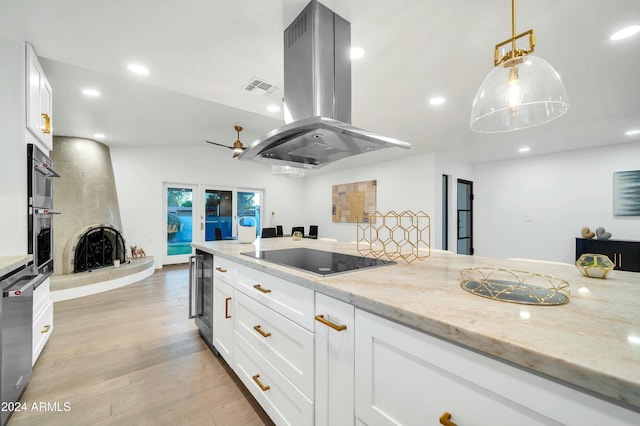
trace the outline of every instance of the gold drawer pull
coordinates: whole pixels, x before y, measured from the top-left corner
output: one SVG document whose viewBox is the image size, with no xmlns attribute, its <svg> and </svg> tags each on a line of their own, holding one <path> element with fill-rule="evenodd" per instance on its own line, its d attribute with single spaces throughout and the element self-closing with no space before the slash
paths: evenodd
<svg viewBox="0 0 640 426">
<path fill-rule="evenodd" d="M 258 374 L 252 377 L 255 382 L 256 382 L 263 392 L 265 392 L 270 389 L 270 386 L 266 385 L 268 386 L 263 385 L 259 379 L 260 375 Z"/>
<path fill-rule="evenodd" d="M 457 426 L 457 424 L 451 421 L 450 422 L 451 416 L 451 414 L 447 412 L 444 412 L 439 419 L 440 423 L 441 424 L 445 426 Z"/>
<path fill-rule="evenodd" d="M 229 315 L 229 301 L 231 301 L 231 298 L 229 297 L 228 296 L 225 300 L 225 319 L 230 319 L 231 317 L 231 315 Z"/>
<path fill-rule="evenodd" d="M 222 273 L 226 273 L 227 271 L 228 270 L 221 268 L 223 267 L 216 267 L 215 269 L 218 271 Z"/>
<path fill-rule="evenodd" d="M 258 284 L 255 284 L 253 287 L 258 290 L 262 292 L 263 293 L 270 293 L 271 291 L 271 289 L 266 289 L 260 286 L 262 285 Z"/>
<path fill-rule="evenodd" d="M 255 325 L 253 328 L 264 337 L 266 338 L 272 335 L 268 332 L 265 332 L 262 330 L 260 325 Z"/>
<path fill-rule="evenodd" d="M 347 325 L 338 325 L 324 318 L 324 315 L 318 315 L 314 318 L 318 321 L 328 326 L 337 331 L 342 331 L 347 329 Z"/>
<path fill-rule="evenodd" d="M 46 134 L 50 134 L 51 132 L 51 120 L 49 115 L 45 113 L 41 113 L 41 117 L 44 118 L 45 122 L 45 126 L 41 129 L 42 133 Z"/>
<path fill-rule="evenodd" d="M 48 333 L 51 327 L 52 326 L 48 324 L 44 326 L 41 332 L 41 334 L 43 334 Z"/>
</svg>

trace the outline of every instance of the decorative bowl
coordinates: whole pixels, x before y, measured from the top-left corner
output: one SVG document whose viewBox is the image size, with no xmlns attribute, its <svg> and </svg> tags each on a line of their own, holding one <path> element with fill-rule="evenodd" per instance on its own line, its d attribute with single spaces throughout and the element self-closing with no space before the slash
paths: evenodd
<svg viewBox="0 0 640 426">
<path fill-rule="evenodd" d="M 603 279 L 607 277 L 610 272 L 614 269 L 614 264 L 605 254 L 598 254 L 584 253 L 576 262 L 576 266 L 584 276 L 594 278 L 599 278 Z"/>
</svg>

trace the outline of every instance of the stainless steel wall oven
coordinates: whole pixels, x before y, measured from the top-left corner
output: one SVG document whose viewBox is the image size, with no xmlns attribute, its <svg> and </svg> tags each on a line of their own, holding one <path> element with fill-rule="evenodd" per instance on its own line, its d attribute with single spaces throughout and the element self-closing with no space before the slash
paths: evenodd
<svg viewBox="0 0 640 426">
<path fill-rule="evenodd" d="M 54 171 L 51 160 L 35 144 L 28 144 L 28 252 L 34 256 L 34 272 L 48 276 L 53 272 L 53 216 L 59 212 L 53 211 L 53 178 L 59 177 L 58 173 Z"/>
</svg>

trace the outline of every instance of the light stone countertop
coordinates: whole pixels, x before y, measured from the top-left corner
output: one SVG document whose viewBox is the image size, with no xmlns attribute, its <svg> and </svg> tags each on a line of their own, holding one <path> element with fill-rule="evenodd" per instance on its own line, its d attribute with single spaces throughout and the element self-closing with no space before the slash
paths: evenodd
<svg viewBox="0 0 640 426">
<path fill-rule="evenodd" d="M 236 241 L 215 241 L 192 244 L 197 248 L 279 277 L 350 303 L 357 307 L 500 359 L 605 396 L 640 412 L 640 273 L 614 271 L 604 280 L 584 277 L 574 265 L 459 255 L 433 250 L 429 258 L 409 264 L 401 261 L 393 265 L 323 277 L 239 254 L 252 251 L 300 247 L 358 255 L 355 244 L 310 240 L 294 241 L 289 238 L 271 238 L 244 245 Z M 526 271 L 548 275 L 568 281 L 571 286 L 571 298 L 569 304 L 554 306 L 534 306 L 490 300 L 468 293 L 460 288 L 460 272 L 463 268 L 484 266 Z"/>
<path fill-rule="evenodd" d="M 25 265 L 33 259 L 33 256 L 30 254 L 23 254 L 25 255 L 4 256 L 0 256 L 0 277 L 11 272 L 16 269 L 23 265 Z"/>
</svg>

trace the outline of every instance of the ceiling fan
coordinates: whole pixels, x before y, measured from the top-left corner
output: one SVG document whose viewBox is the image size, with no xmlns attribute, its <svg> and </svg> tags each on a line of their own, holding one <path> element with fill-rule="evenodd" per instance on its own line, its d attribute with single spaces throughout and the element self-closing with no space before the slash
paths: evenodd
<svg viewBox="0 0 640 426">
<path fill-rule="evenodd" d="M 232 146 L 225 145 L 214 142 L 213 142 L 206 140 L 206 142 L 215 145 L 231 149 L 234 151 L 233 158 L 237 158 L 246 148 L 244 148 L 243 144 L 240 140 L 239 137 L 239 133 L 244 129 L 240 126 L 237 125 L 233 127 L 236 130 L 237 134 L 237 139 Z"/>
</svg>

